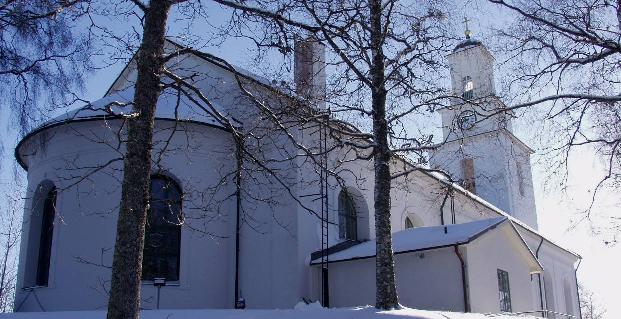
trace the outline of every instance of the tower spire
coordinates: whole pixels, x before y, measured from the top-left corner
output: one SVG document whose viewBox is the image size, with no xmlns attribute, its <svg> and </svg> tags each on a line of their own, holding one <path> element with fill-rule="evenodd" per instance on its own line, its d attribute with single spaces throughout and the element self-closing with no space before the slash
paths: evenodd
<svg viewBox="0 0 621 319">
<path fill-rule="evenodd" d="M 470 39 L 472 34 L 472 31 L 469 29 L 468 22 L 472 21 L 466 17 L 468 16 L 464 16 L 464 20 L 463 21 L 465 25 L 465 30 L 464 32 L 466 39 Z"/>
</svg>

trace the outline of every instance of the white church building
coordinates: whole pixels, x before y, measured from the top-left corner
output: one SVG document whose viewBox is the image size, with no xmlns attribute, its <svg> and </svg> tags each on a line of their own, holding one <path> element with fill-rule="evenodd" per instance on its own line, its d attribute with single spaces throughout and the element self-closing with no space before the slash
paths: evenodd
<svg viewBox="0 0 621 319">
<path fill-rule="evenodd" d="M 167 65 L 204 93 L 181 95 L 167 86 L 159 99 L 156 113 L 150 207 L 145 240 L 141 308 L 150 309 L 248 308 L 253 309 L 291 308 L 301 300 L 333 307 L 375 304 L 375 258 L 372 160 L 339 161 L 342 181 L 324 176 L 302 157 L 290 156 L 298 151 L 282 132 L 268 132 L 264 121 L 241 90 L 238 80 L 251 87 L 258 100 L 281 107 L 296 98 L 272 82 L 237 70 L 217 58 L 200 52 L 188 52 L 170 60 Z M 530 162 L 533 150 L 513 134 L 510 114 L 494 113 L 501 101 L 494 95 L 494 58 L 481 42 L 467 38 L 448 57 L 454 94 L 463 98 L 440 110 L 444 140 L 429 157 L 432 170 L 419 169 L 393 180 L 391 213 L 397 287 L 401 304 L 412 308 L 486 313 L 529 312 L 552 318 L 565 318 L 558 314 L 580 317 L 576 273 L 580 257 L 543 236 L 538 229 Z M 15 311 L 50 311 L 106 309 L 118 209 L 121 191 L 124 119 L 130 109 L 136 72 L 134 60 L 129 63 L 102 99 L 45 123 L 20 140 L 15 152 L 17 161 L 28 173 L 28 192 L 22 232 Z M 324 55 L 320 43 L 302 42 L 296 60 L 297 94 L 303 94 L 305 77 L 311 84 L 306 93 L 325 88 Z M 226 121 L 242 131 L 254 130 L 254 156 L 270 160 L 271 170 L 239 160 L 237 144 Z M 298 128 L 293 132 L 298 140 L 313 141 L 317 134 Z M 394 158 L 392 172 L 415 166 L 402 159 Z M 326 157 L 328 165 L 347 152 L 347 146 Z M 245 168 L 243 176 L 236 175 L 240 167 Z M 168 51 L 178 48 L 170 41 Z M 444 170 L 450 178 L 434 170 Z"/>
</svg>

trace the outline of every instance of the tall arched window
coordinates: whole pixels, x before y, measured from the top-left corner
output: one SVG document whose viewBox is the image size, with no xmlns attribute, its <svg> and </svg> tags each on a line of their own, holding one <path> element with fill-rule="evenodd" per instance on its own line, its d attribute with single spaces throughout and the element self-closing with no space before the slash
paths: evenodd
<svg viewBox="0 0 621 319">
<path fill-rule="evenodd" d="M 53 236 L 54 222 L 56 211 L 56 205 L 57 191 L 55 187 L 52 187 L 47 194 L 44 200 L 40 223 L 41 227 L 38 250 L 36 281 L 36 286 L 48 286 L 49 278 L 49 273 Z"/>
<path fill-rule="evenodd" d="M 49 281 L 55 214 L 56 216 L 57 189 L 50 181 L 43 181 L 37 188 L 33 196 L 33 200 L 31 204 L 31 214 L 27 220 L 28 228 L 26 258 L 24 274 L 24 287 L 41 286 L 48 286 Z"/>
<path fill-rule="evenodd" d="M 350 196 L 346 191 L 341 191 L 338 198 L 339 220 L 339 237 L 343 239 L 352 240 L 357 240 L 357 215 L 353 201 Z"/>
<path fill-rule="evenodd" d="M 150 204 L 146 223 L 142 276 L 142 280 L 152 280 L 155 278 L 164 278 L 168 281 L 179 281 L 180 248 L 182 215 L 182 193 L 180 188 L 176 182 L 166 176 L 156 175 L 151 178 L 150 197 Z"/>
</svg>

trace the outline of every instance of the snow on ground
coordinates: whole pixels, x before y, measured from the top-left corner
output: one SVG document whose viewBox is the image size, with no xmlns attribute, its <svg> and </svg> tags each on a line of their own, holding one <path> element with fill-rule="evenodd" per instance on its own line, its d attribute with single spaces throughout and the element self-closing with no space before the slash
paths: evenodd
<svg viewBox="0 0 621 319">
<path fill-rule="evenodd" d="M 168 310 L 144 310 L 141 314 L 141 319 L 492 319 L 536 319 L 532 316 L 503 314 L 482 314 L 447 312 L 429 311 L 406 308 L 389 311 L 380 311 L 371 306 L 348 308 L 325 309 L 315 303 L 308 305 L 297 305 L 295 309 L 283 310 Z M 74 311 L 72 312 L 49 312 L 0 314 L 0 319 L 106 319 L 106 311 Z"/>
</svg>

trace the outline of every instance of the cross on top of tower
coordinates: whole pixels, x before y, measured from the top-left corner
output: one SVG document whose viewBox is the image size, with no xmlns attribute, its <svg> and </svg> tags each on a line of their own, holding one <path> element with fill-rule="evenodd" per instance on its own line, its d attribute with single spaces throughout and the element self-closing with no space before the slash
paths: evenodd
<svg viewBox="0 0 621 319">
<path fill-rule="evenodd" d="M 465 25 L 465 32 L 466 39 L 470 39 L 472 34 L 471 30 L 469 30 L 468 22 L 472 21 L 466 17 L 468 16 L 465 16 L 463 21 Z"/>
</svg>

